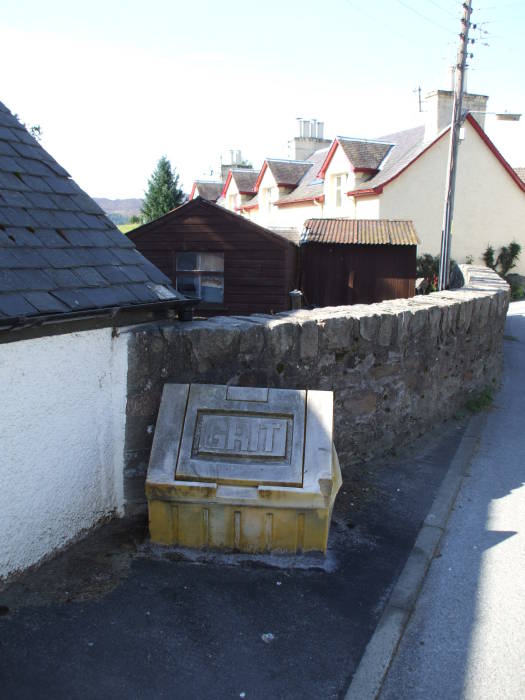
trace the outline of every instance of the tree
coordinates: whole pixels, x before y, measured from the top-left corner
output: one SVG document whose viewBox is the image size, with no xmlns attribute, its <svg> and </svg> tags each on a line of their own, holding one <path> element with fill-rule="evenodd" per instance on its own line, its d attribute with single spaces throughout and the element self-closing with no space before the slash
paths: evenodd
<svg viewBox="0 0 525 700">
<path fill-rule="evenodd" d="M 502 246 L 498 255 L 495 259 L 495 249 L 490 245 L 488 245 L 482 256 L 486 265 L 494 270 L 504 278 L 505 278 L 511 269 L 515 267 L 521 252 L 521 245 L 514 241 L 507 246 Z"/>
<path fill-rule="evenodd" d="M 141 211 L 145 224 L 165 214 L 182 203 L 184 199 L 184 194 L 179 185 L 179 177 L 175 170 L 172 170 L 170 162 L 166 156 L 162 156 L 158 162 L 154 172 L 148 182 L 148 188 L 145 194 L 145 198 Z"/>
</svg>

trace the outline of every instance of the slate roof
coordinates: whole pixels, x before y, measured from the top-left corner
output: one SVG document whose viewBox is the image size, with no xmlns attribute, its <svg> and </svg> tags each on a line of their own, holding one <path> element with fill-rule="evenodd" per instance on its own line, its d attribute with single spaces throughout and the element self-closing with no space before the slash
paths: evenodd
<svg viewBox="0 0 525 700">
<path fill-rule="evenodd" d="M 208 181 L 197 180 L 195 183 L 198 190 L 199 196 L 209 201 L 216 202 L 221 195 L 224 183 L 220 182 L 212 181 Z"/>
<path fill-rule="evenodd" d="M 301 236 L 301 244 L 310 243 L 382 245 L 417 245 L 419 241 L 413 225 L 412 221 L 388 220 L 367 220 L 335 218 L 331 219 L 310 219 L 305 222 L 303 232 Z"/>
<path fill-rule="evenodd" d="M 310 158 L 311 165 L 299 182 L 297 187 L 290 193 L 280 198 L 276 203 L 277 205 L 284 204 L 289 204 L 306 200 L 322 197 L 324 189 L 323 181 L 318 178 L 318 173 L 328 153 L 329 148 L 324 148 L 314 152 Z"/>
<path fill-rule="evenodd" d="M 170 280 L 137 251 L 131 241 L 117 229 L 100 208 L 69 176 L 67 172 L 41 147 L 4 105 L 0 102 L 0 325 L 20 321 L 22 317 L 38 317 L 44 315 L 59 315 L 120 307 L 125 307 L 185 299 L 170 286 Z"/>
<path fill-rule="evenodd" d="M 425 130 L 424 126 L 419 126 L 414 128 L 391 134 L 382 137 L 378 140 L 392 143 L 394 146 L 388 154 L 383 163 L 381 170 L 371 178 L 357 185 L 355 190 L 360 190 L 374 188 L 383 184 L 396 175 L 424 150 L 429 145 L 424 139 L 424 134 Z"/>
<path fill-rule="evenodd" d="M 355 169 L 378 170 L 382 162 L 388 153 L 392 148 L 392 142 L 382 143 L 378 141 L 372 141 L 342 137 L 337 137 L 338 142 L 349 161 Z"/>
<path fill-rule="evenodd" d="M 270 170 L 278 185 L 283 185 L 296 186 L 302 178 L 311 167 L 311 161 L 305 162 L 299 161 L 272 159 L 267 159 L 266 162 Z"/>
<path fill-rule="evenodd" d="M 254 191 L 254 187 L 258 177 L 259 171 L 253 169 L 241 168 L 231 169 L 233 179 L 240 193 L 248 193 Z"/>
<path fill-rule="evenodd" d="M 514 170 L 520 179 L 524 182 L 525 182 L 525 167 L 516 167 L 518 168 L 514 168 Z"/>
</svg>

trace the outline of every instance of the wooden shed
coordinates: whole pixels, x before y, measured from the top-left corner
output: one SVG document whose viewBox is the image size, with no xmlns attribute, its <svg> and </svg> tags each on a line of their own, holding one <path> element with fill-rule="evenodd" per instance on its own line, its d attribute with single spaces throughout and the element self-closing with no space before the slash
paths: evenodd
<svg viewBox="0 0 525 700">
<path fill-rule="evenodd" d="M 290 308 L 289 292 L 297 286 L 297 268 L 298 248 L 295 242 L 284 235 L 271 231 L 204 199 L 197 197 L 154 221 L 135 229 L 128 234 L 138 250 L 170 278 L 174 286 L 186 296 L 203 299 L 196 312 L 203 315 L 260 313 L 276 313 Z"/>
<path fill-rule="evenodd" d="M 310 219 L 305 222 L 300 248 L 301 286 L 307 306 L 326 306 L 377 302 L 389 299 L 410 297 L 414 295 L 418 238 L 411 221 L 336 219 Z"/>
</svg>

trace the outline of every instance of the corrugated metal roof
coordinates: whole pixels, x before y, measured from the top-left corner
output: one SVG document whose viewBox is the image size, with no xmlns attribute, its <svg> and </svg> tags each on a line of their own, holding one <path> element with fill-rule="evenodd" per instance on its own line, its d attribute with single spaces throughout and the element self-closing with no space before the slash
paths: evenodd
<svg viewBox="0 0 525 700">
<path fill-rule="evenodd" d="M 301 236 L 301 244 L 310 243 L 377 245 L 417 245 L 419 241 L 412 221 L 400 220 L 366 220 L 337 218 L 335 219 L 310 219 L 305 222 L 303 232 Z"/>
</svg>

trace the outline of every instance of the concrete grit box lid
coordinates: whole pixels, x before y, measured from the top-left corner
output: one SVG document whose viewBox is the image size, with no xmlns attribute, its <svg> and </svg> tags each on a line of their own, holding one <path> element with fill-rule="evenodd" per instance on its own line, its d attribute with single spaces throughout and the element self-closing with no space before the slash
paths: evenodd
<svg viewBox="0 0 525 700">
<path fill-rule="evenodd" d="M 330 476 L 333 421 L 333 393 L 325 391 L 307 391 L 303 389 L 274 389 L 201 384 L 165 384 L 153 444 L 147 480 L 154 483 L 201 482 L 237 486 L 272 486 L 305 487 L 310 477 Z"/>
</svg>

